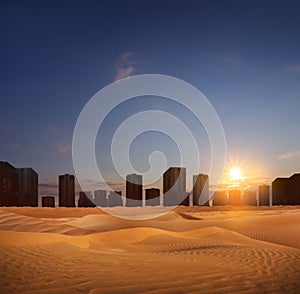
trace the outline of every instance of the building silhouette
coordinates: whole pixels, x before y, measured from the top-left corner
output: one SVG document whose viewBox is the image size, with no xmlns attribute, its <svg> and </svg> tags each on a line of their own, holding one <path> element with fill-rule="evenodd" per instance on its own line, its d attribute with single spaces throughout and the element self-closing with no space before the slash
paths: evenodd
<svg viewBox="0 0 300 294">
<path fill-rule="evenodd" d="M 290 178 L 276 178 L 272 183 L 272 205 L 300 205 L 300 173 L 292 175 Z"/>
<path fill-rule="evenodd" d="M 92 195 L 91 192 L 85 192 L 81 191 L 79 192 L 78 207 L 93 207 L 97 206 L 93 203 L 92 199 Z"/>
<path fill-rule="evenodd" d="M 241 191 L 239 190 L 230 190 L 229 192 L 228 205 L 233 205 L 237 206 L 241 205 Z"/>
<path fill-rule="evenodd" d="M 146 206 L 159 206 L 160 204 L 160 189 L 156 188 L 149 188 L 151 189 L 146 189 L 145 192 Z"/>
<path fill-rule="evenodd" d="M 111 191 L 108 196 L 107 202 L 107 206 L 110 207 L 123 206 L 122 191 Z"/>
<path fill-rule="evenodd" d="M 38 174 L 31 168 L 16 168 L 7 162 L 2 162 L 1 160 L 0 165 L 0 206 L 38 206 Z"/>
<path fill-rule="evenodd" d="M 208 175 L 204 174 L 193 175 L 193 206 L 203 205 L 208 206 L 209 206 L 209 179 Z"/>
<path fill-rule="evenodd" d="M 0 165 L 0 205 L 3 206 L 14 206 L 18 205 L 18 180 L 16 170 L 17 169 L 7 162 L 2 162 L 1 160 Z"/>
<path fill-rule="evenodd" d="M 256 191 L 250 191 L 248 190 L 244 192 L 242 200 L 242 204 L 244 205 L 257 206 Z"/>
<path fill-rule="evenodd" d="M 42 199 L 42 207 L 55 207 L 55 197 L 53 196 L 43 196 Z"/>
<path fill-rule="evenodd" d="M 228 204 L 228 201 L 225 191 L 216 191 L 214 192 L 213 201 L 213 206 L 224 206 Z"/>
<path fill-rule="evenodd" d="M 16 170 L 17 174 L 19 191 L 19 201 L 18 205 L 21 206 L 30 206 L 37 207 L 38 205 L 38 174 L 31 168 L 17 168 Z"/>
<path fill-rule="evenodd" d="M 94 202 L 96 206 L 105 207 L 109 206 L 108 205 L 107 196 L 107 191 L 105 190 L 98 190 L 94 191 Z"/>
<path fill-rule="evenodd" d="M 300 205 L 300 173 L 296 174 L 295 174 L 290 177 L 290 183 L 291 187 L 290 189 L 291 197 L 290 201 L 291 199 L 290 205 Z"/>
<path fill-rule="evenodd" d="M 64 175 L 59 175 L 59 206 L 62 207 L 75 207 L 75 179 L 74 175 L 66 174 Z"/>
<path fill-rule="evenodd" d="M 143 186 L 142 175 L 132 174 L 130 174 L 126 176 L 126 206 L 130 207 L 141 206 L 142 206 L 142 192 Z"/>
<path fill-rule="evenodd" d="M 289 178 L 276 178 L 272 183 L 272 205 L 289 205 L 290 203 L 290 192 Z"/>
<path fill-rule="evenodd" d="M 163 175 L 163 205 L 166 206 L 171 206 L 182 205 L 189 206 L 189 195 L 186 191 L 186 168 L 180 167 L 170 167 Z"/>
<path fill-rule="evenodd" d="M 270 189 L 269 185 L 264 185 L 266 184 L 259 186 L 259 196 L 258 198 L 259 206 L 269 206 L 270 204 Z"/>
</svg>

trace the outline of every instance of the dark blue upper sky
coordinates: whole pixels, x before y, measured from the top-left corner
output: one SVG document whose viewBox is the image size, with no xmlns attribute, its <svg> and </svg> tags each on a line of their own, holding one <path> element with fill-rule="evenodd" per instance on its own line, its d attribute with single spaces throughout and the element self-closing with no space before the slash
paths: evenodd
<svg viewBox="0 0 300 294">
<path fill-rule="evenodd" d="M 32 166 L 40 173 L 41 183 L 54 183 L 58 173 L 73 172 L 70 146 L 75 123 L 81 110 L 89 99 L 99 90 L 119 77 L 134 74 L 154 73 L 171 75 L 189 82 L 205 94 L 217 111 L 223 124 L 228 146 L 228 161 L 242 166 L 248 176 L 272 178 L 276 176 L 287 176 L 300 169 L 300 138 L 299 134 L 300 120 L 300 1 L 0 1 L 0 87 L 1 110 L 0 121 L 0 159 L 10 162 L 16 166 Z"/>
</svg>

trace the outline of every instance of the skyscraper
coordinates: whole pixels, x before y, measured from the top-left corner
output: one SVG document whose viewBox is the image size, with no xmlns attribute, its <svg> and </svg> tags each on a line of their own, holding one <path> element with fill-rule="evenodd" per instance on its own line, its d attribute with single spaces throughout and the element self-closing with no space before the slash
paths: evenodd
<svg viewBox="0 0 300 294">
<path fill-rule="evenodd" d="M 131 207 L 138 206 L 142 206 L 142 190 L 143 186 L 142 179 L 142 175 L 132 174 L 126 176 L 126 206 Z"/>
<path fill-rule="evenodd" d="M 93 203 L 92 199 L 92 195 L 91 192 L 87 191 L 89 192 L 83 192 L 81 191 L 79 192 L 78 207 L 93 207 L 97 206 Z"/>
<path fill-rule="evenodd" d="M 239 190 L 231 190 L 229 191 L 229 195 L 228 204 L 231 205 L 241 205 L 241 191 Z"/>
<path fill-rule="evenodd" d="M 107 196 L 107 191 L 105 190 L 96 190 L 94 193 L 94 202 L 96 206 L 105 207 L 109 206 L 108 205 Z"/>
<path fill-rule="evenodd" d="M 269 185 L 260 185 L 259 188 L 259 206 L 269 206 L 270 204 L 270 189 Z"/>
<path fill-rule="evenodd" d="M 209 180 L 208 175 L 204 174 L 193 175 L 193 206 L 204 205 L 209 206 Z"/>
<path fill-rule="evenodd" d="M 287 178 L 276 178 L 272 183 L 272 205 L 286 205 L 290 204 L 289 197 L 290 199 L 289 179 Z"/>
<path fill-rule="evenodd" d="M 16 170 L 17 174 L 19 191 L 19 206 L 38 206 L 38 174 L 31 168 L 17 168 Z"/>
<path fill-rule="evenodd" d="M 156 188 L 149 188 L 151 189 L 146 189 L 145 192 L 146 206 L 159 206 L 160 204 L 160 189 Z"/>
<path fill-rule="evenodd" d="M 108 196 L 107 205 L 109 207 L 123 206 L 122 191 L 111 191 Z"/>
<path fill-rule="evenodd" d="M 290 201 L 290 205 L 300 205 L 300 173 L 298 173 L 293 175 L 289 178 L 291 187 L 290 192 L 291 196 Z"/>
<path fill-rule="evenodd" d="M 31 168 L 16 168 L 7 162 L 0 162 L 0 205 L 5 206 L 38 206 L 38 174 Z"/>
<path fill-rule="evenodd" d="M 14 167 L 10 164 L 7 162 L 0 161 L 0 205 L 3 206 L 13 206 L 18 204 L 18 180 L 15 167 Z"/>
<path fill-rule="evenodd" d="M 187 192 L 186 191 L 186 168 L 178 167 L 170 167 L 163 175 L 163 205 L 166 206 L 170 206 L 183 205 L 188 206 L 189 204 L 189 197 Z"/>
<path fill-rule="evenodd" d="M 247 190 L 245 191 L 244 191 L 242 200 L 242 204 L 245 205 L 257 206 L 256 191 Z"/>
<path fill-rule="evenodd" d="M 292 175 L 290 178 L 276 178 L 272 183 L 272 205 L 300 205 L 300 173 Z"/>
<path fill-rule="evenodd" d="M 66 174 L 64 175 L 59 175 L 59 206 L 62 207 L 75 207 L 75 179 L 74 175 Z"/>
<path fill-rule="evenodd" d="M 213 206 L 222 206 L 227 205 L 228 201 L 225 191 L 215 191 L 214 193 L 213 202 Z"/>
</svg>

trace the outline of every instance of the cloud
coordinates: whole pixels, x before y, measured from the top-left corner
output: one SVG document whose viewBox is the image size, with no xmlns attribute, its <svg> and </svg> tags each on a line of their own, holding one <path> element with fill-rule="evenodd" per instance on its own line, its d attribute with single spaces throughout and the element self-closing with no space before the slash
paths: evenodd
<svg viewBox="0 0 300 294">
<path fill-rule="evenodd" d="M 39 182 L 39 187 L 40 195 L 44 196 L 45 195 L 52 196 L 56 196 L 58 193 L 58 185 L 57 183 L 49 182 L 41 182 L 40 184 Z"/>
<path fill-rule="evenodd" d="M 102 190 L 106 190 L 108 191 L 112 190 L 117 191 L 122 191 L 122 193 L 125 193 L 125 183 L 121 182 L 109 181 L 105 182 L 97 181 L 89 179 L 86 179 L 85 181 L 84 179 L 85 185 L 84 189 L 88 191 Z M 81 189 L 80 185 L 78 190 L 83 190 Z"/>
<path fill-rule="evenodd" d="M 71 149 L 71 145 L 68 143 L 58 142 L 56 145 L 56 147 L 59 153 L 66 153 Z"/>
<path fill-rule="evenodd" d="M 277 158 L 281 160 L 289 159 L 298 158 L 300 157 L 300 150 L 295 150 L 297 151 L 294 151 L 278 155 Z"/>
<path fill-rule="evenodd" d="M 133 54 L 130 52 L 126 52 L 118 57 L 115 64 L 116 73 L 115 80 L 116 81 L 130 76 L 135 70 L 134 66 L 135 62 L 133 59 Z"/>
<path fill-rule="evenodd" d="M 95 188 L 99 188 L 108 189 L 109 187 L 114 188 L 122 186 L 124 186 L 124 183 L 119 182 L 115 182 L 111 181 L 103 182 L 87 179 L 84 181 L 89 185 Z"/>
<path fill-rule="evenodd" d="M 117 69 L 117 73 L 115 79 L 116 81 L 130 76 L 134 71 L 134 68 L 131 66 L 130 66 L 126 68 L 119 68 Z"/>
<path fill-rule="evenodd" d="M 39 183 L 39 187 L 42 188 L 58 188 L 58 184 L 52 183 Z"/>
<path fill-rule="evenodd" d="M 286 71 L 292 73 L 300 72 L 300 64 L 294 64 L 296 65 L 291 65 L 287 67 L 286 66 Z"/>
</svg>

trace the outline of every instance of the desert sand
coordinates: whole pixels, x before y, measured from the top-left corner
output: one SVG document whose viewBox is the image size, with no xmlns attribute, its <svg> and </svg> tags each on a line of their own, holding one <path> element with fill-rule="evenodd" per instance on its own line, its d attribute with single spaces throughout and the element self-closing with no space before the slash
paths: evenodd
<svg viewBox="0 0 300 294">
<path fill-rule="evenodd" d="M 240 208 L 236 207 L 180 207 L 161 216 L 146 220 L 134 220 L 117 218 L 96 208 L 0 208 L 0 293 L 299 293 L 300 285 L 300 207 L 292 207 Z M 128 215 L 134 212 L 143 215 L 156 214 L 160 208 L 127 208 Z M 113 212 L 123 208 L 113 208 Z"/>
</svg>

